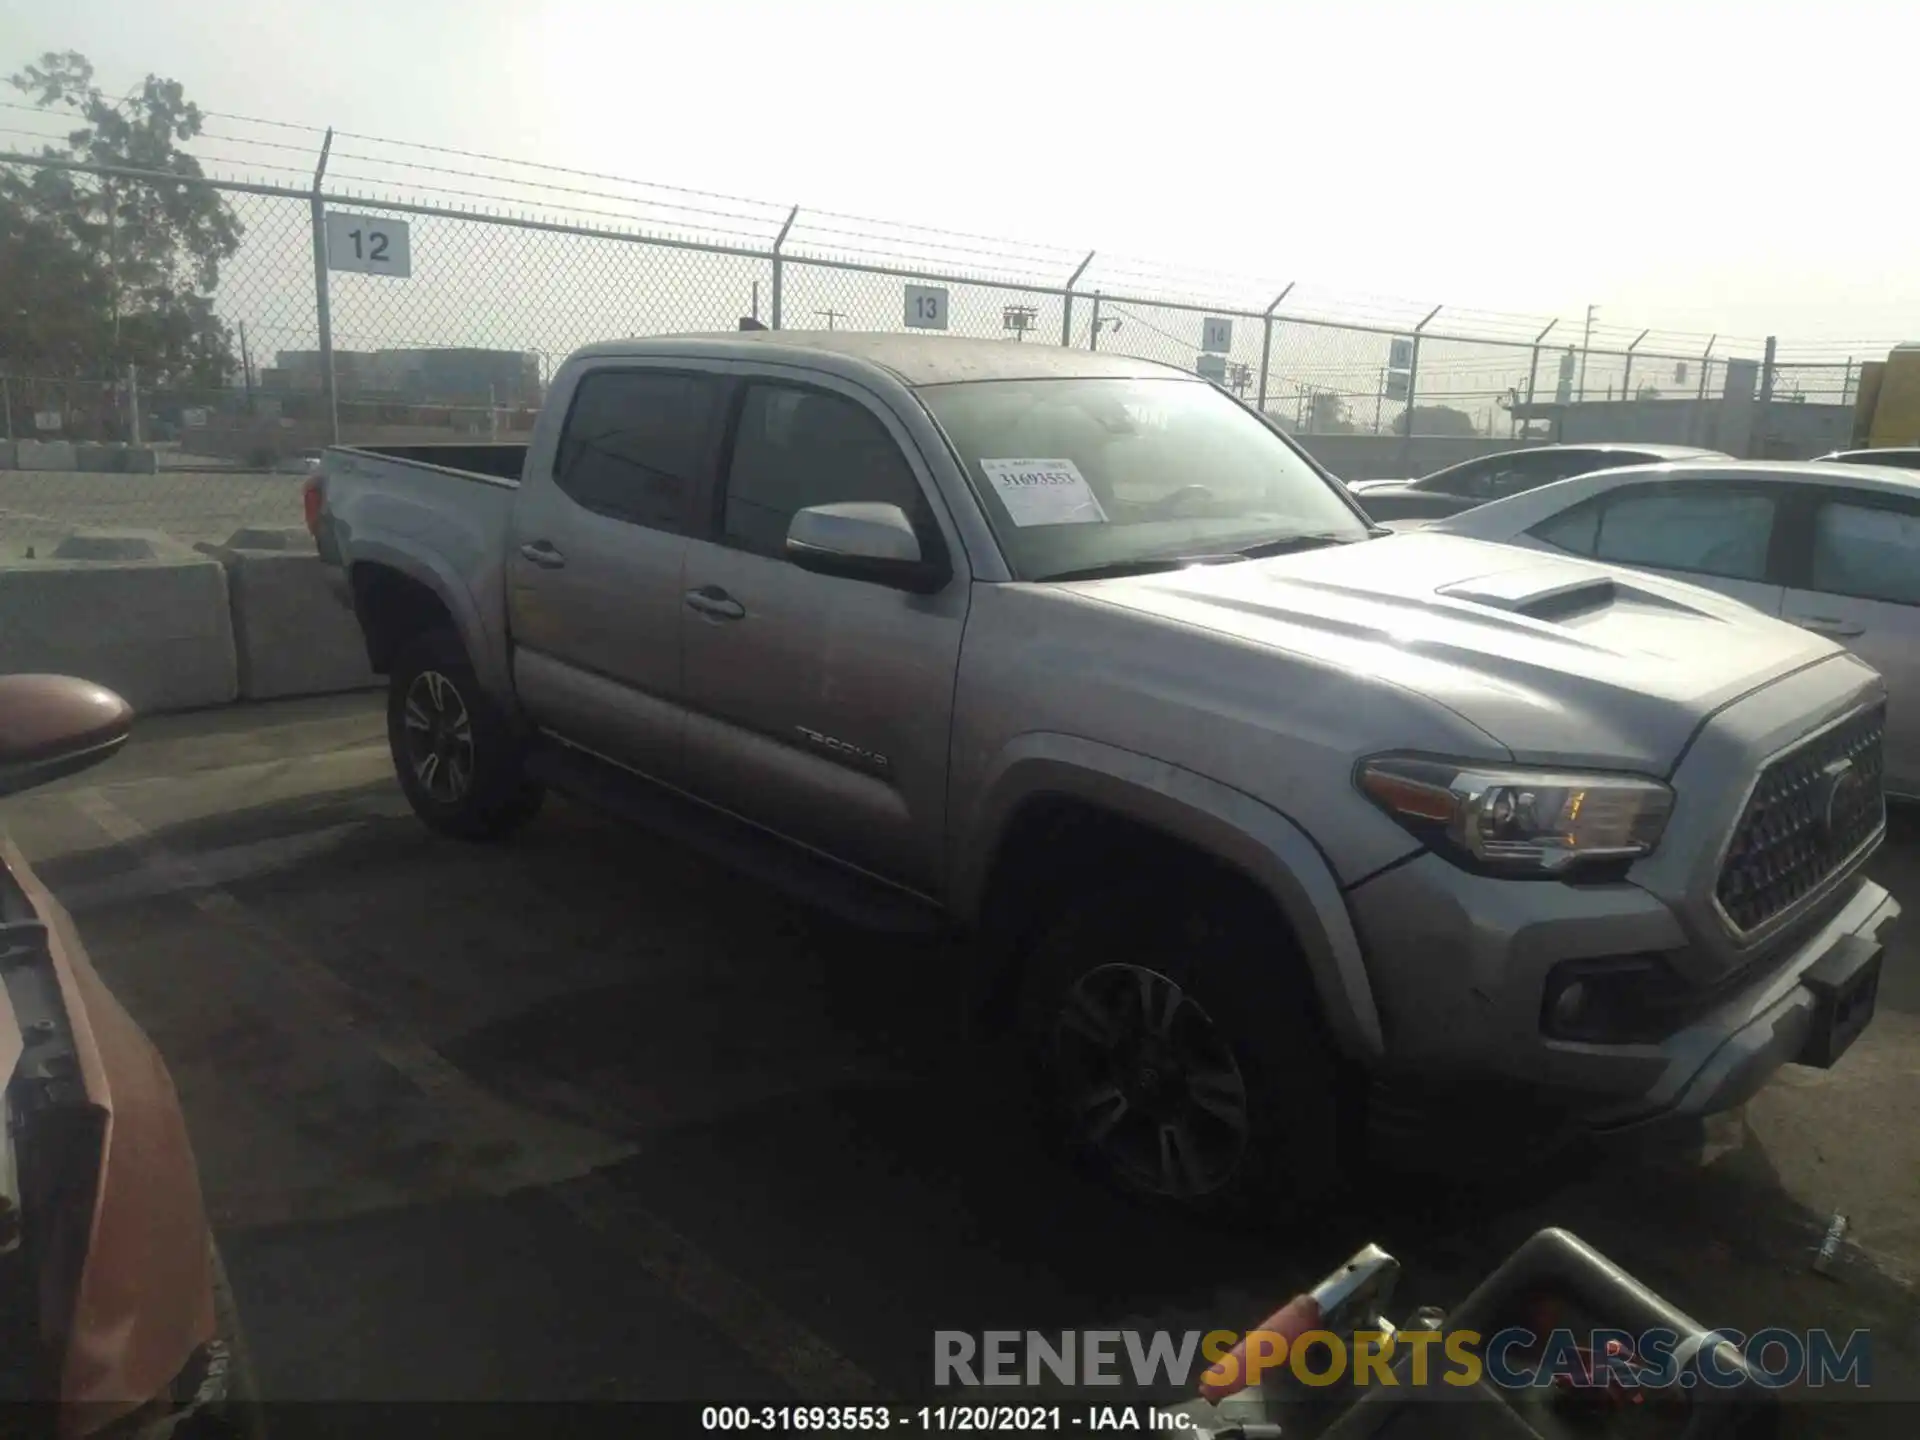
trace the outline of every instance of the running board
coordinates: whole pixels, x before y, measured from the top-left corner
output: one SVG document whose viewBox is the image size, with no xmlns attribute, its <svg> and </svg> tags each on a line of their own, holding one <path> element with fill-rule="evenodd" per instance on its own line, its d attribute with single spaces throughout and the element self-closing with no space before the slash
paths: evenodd
<svg viewBox="0 0 1920 1440">
<path fill-rule="evenodd" d="M 797 901 L 832 914 L 860 928 L 892 934 L 934 935 L 947 927 L 942 913 L 930 902 L 849 869 L 738 818 L 564 743 L 547 740 L 536 745 L 526 762 L 529 774 L 570 799 L 640 826 L 662 838 L 778 889 Z"/>
</svg>

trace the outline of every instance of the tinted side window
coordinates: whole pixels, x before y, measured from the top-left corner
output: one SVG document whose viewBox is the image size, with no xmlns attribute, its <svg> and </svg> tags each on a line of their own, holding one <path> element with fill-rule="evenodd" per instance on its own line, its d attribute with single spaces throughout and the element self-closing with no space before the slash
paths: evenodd
<svg viewBox="0 0 1920 1440">
<path fill-rule="evenodd" d="M 1834 501 L 1821 505 L 1815 515 L 1810 582 L 1812 590 L 1909 605 L 1920 605 L 1920 511 Z"/>
<path fill-rule="evenodd" d="M 597 371 L 584 377 L 578 387 L 556 455 L 556 484 L 582 506 L 612 517 L 656 527 L 676 528 L 684 523 L 687 503 L 709 439 L 719 385 L 710 377 L 636 371 Z"/>
<path fill-rule="evenodd" d="M 814 505 L 849 502 L 895 503 L 919 524 L 923 522 L 924 500 L 906 458 L 878 419 L 859 405 L 838 395 L 773 385 L 753 385 L 744 399 L 728 477 L 722 528 L 726 538 L 740 547 L 780 558 L 793 512 Z"/>
<path fill-rule="evenodd" d="M 1682 490 L 1620 491 L 1601 511 L 1595 554 L 1600 560 L 1756 581 L 1765 579 L 1776 503 L 1768 495 L 1699 486 Z"/>
<path fill-rule="evenodd" d="M 1530 533 L 1535 537 L 1557 548 L 1580 556 L 1591 557 L 1595 554 L 1601 510 L 1600 501 L 1587 501 L 1536 525 Z"/>
<path fill-rule="evenodd" d="M 1549 452 L 1517 458 L 1499 471 L 1493 478 L 1492 498 L 1522 493 L 1599 467 L 1590 455 L 1574 452 Z"/>
<path fill-rule="evenodd" d="M 1413 488 L 1451 495 L 1480 499 L 1490 498 L 1490 487 L 1495 460 L 1480 460 L 1452 467 L 1423 479 Z"/>
<path fill-rule="evenodd" d="M 1606 470 L 1617 465 L 1632 465 L 1632 461 L 1586 449 L 1579 451 L 1554 451 L 1549 455 L 1535 455 L 1525 468 L 1515 489 L 1504 493 L 1515 493 L 1551 485 L 1556 480 L 1572 480 L 1576 474 L 1587 474 L 1592 470 Z"/>
</svg>

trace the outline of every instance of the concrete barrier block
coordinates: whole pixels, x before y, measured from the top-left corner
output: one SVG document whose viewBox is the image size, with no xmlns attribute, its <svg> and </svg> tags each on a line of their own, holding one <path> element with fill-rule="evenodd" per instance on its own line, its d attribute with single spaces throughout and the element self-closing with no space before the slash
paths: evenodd
<svg viewBox="0 0 1920 1440">
<path fill-rule="evenodd" d="M 122 455 L 124 472 L 131 474 L 153 475 L 159 473 L 158 453 L 152 449 L 144 447 L 129 447 Z"/>
<path fill-rule="evenodd" d="M 303 526 L 247 526 L 233 532 L 221 549 L 279 551 L 311 554 L 318 552 L 314 536 Z"/>
<path fill-rule="evenodd" d="M 0 440 L 0 470 L 8 470 L 17 468 L 17 442 L 12 440 Z"/>
<path fill-rule="evenodd" d="M 337 600 L 309 536 L 303 531 L 296 532 L 306 543 L 303 548 L 203 547 L 226 565 L 238 664 L 238 682 L 242 699 L 257 700 L 373 688 L 384 682 L 370 670 L 363 637 L 354 616 Z"/>
<path fill-rule="evenodd" d="M 115 446 L 104 444 L 76 442 L 74 446 L 74 470 L 86 473 L 112 473 L 120 467 Z"/>
<path fill-rule="evenodd" d="M 214 559 L 193 556 L 132 561 L 42 560 L 0 565 L 0 673 L 47 672 L 75 675 L 115 689 L 141 712 L 191 709 L 231 702 L 238 696 L 237 663 L 225 568 Z"/>
<path fill-rule="evenodd" d="M 42 470 L 73 471 L 76 467 L 75 445 L 70 441 L 19 440 L 16 445 L 16 467 L 22 470 Z"/>
<path fill-rule="evenodd" d="M 74 531 L 54 547 L 50 558 L 61 560 L 120 561 L 154 560 L 186 560 L 194 557 L 194 548 L 160 531 L 83 529 Z"/>
</svg>

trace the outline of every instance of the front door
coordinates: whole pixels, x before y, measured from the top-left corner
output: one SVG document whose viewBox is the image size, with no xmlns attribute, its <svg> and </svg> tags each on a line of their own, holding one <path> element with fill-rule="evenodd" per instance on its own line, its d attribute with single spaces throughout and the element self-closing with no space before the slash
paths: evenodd
<svg viewBox="0 0 1920 1440">
<path fill-rule="evenodd" d="M 1818 494 L 1813 513 L 1805 585 L 1785 591 L 1783 617 L 1838 640 L 1883 674 L 1889 691 L 1889 715 L 1884 747 L 1888 789 L 1907 798 L 1920 798 L 1920 501 L 1865 490 Z"/>
<path fill-rule="evenodd" d="M 553 457 L 532 456 L 516 506 L 507 564 L 515 687 L 522 704 L 543 729 L 660 780 L 677 780 L 682 746 L 682 577 L 693 499 L 717 442 L 724 384 L 716 373 L 597 367 L 584 373 L 571 391 L 550 396 L 548 403 L 568 407 Z"/>
<path fill-rule="evenodd" d="M 949 733 L 968 582 L 961 566 L 943 591 L 927 596 L 801 570 L 783 557 L 792 513 L 810 505 L 854 501 L 895 503 L 915 521 L 923 548 L 960 552 L 935 519 L 930 476 L 906 433 L 858 388 L 823 378 L 804 384 L 750 378 L 743 383 L 707 535 L 689 541 L 684 578 L 687 789 L 771 830 L 925 894 L 938 892 L 942 868 Z"/>
</svg>

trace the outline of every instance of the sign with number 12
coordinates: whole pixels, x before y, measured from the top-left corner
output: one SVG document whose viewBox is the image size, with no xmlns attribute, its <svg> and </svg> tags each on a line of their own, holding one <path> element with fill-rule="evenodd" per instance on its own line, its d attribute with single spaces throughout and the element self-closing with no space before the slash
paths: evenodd
<svg viewBox="0 0 1920 1440">
<path fill-rule="evenodd" d="M 410 246 L 409 227 L 405 221 L 351 212 L 329 211 L 326 216 L 328 269 L 402 278 L 410 278 Z"/>
</svg>

